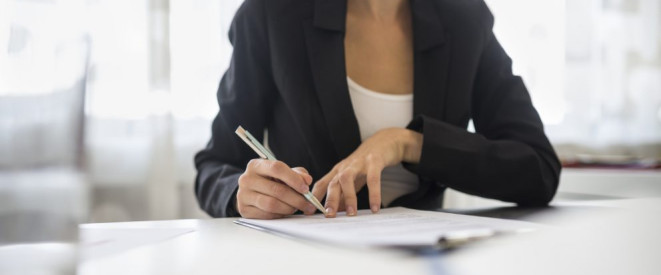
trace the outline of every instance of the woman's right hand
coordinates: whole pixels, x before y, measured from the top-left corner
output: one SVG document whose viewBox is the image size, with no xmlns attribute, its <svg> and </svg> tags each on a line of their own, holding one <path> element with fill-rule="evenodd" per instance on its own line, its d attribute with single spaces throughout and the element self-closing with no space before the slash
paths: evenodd
<svg viewBox="0 0 661 275">
<path fill-rule="evenodd" d="M 281 161 L 277 161 L 261 159 L 253 159 L 248 164 L 245 171 L 239 178 L 238 183 L 239 187 L 236 195 L 237 209 L 243 218 L 268 219 L 272 219 L 281 218 L 292 214 L 299 210 L 303 211 L 306 215 L 314 214 L 316 208 L 304 198 L 303 194 L 309 191 L 309 186 L 312 182 L 312 178 L 309 174 L 306 169 L 301 167 L 291 168 Z"/>
</svg>

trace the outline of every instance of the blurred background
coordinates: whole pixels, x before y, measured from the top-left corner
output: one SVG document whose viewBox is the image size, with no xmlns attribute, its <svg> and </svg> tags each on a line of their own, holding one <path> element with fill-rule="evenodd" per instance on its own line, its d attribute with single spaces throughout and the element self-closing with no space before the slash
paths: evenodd
<svg viewBox="0 0 661 275">
<path fill-rule="evenodd" d="M 217 111 L 215 92 L 232 53 L 227 37 L 228 27 L 241 0 L 1 0 L 0 5 L 0 243 L 76 238 L 65 229 L 82 222 L 105 222 L 209 217 L 199 210 L 193 194 L 194 169 L 193 156 L 209 140 L 211 121 Z M 565 198 L 599 198 L 661 196 L 661 174 L 658 170 L 661 153 L 661 0 L 486 0 L 496 18 L 495 33 L 514 61 L 514 71 L 524 78 L 551 140 L 566 166 L 560 191 Z M 449 191 L 445 207 L 461 207 L 478 205 L 487 201 Z M 36 230 L 49 227 L 49 234 Z"/>
</svg>

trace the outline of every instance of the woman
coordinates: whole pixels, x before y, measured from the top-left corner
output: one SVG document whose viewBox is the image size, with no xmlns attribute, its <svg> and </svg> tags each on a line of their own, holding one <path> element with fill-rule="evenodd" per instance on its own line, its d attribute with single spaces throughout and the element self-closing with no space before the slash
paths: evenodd
<svg viewBox="0 0 661 275">
<path fill-rule="evenodd" d="M 196 155 L 196 194 L 202 208 L 213 217 L 236 216 L 267 219 L 284 217 L 298 211 L 311 215 L 316 209 L 299 194 L 311 189 L 318 199 L 324 198 L 329 218 L 344 210 L 351 216 L 359 209 L 371 209 L 374 213 L 384 206 L 403 206 L 420 209 L 436 209 L 442 206 L 443 191 L 448 187 L 470 194 L 526 205 L 546 205 L 553 197 L 557 188 L 560 166 L 522 80 L 511 73 L 511 61 L 492 34 L 493 18 L 483 0 L 322 0 L 306 1 L 284 0 L 246 0 L 235 16 L 229 35 L 234 48 L 231 64 L 221 81 L 218 92 L 219 112 L 212 125 L 212 137 L 207 147 Z M 233 132 L 240 125 L 267 143 L 280 161 L 260 160 Z M 477 133 L 465 130 L 472 117 Z"/>
</svg>

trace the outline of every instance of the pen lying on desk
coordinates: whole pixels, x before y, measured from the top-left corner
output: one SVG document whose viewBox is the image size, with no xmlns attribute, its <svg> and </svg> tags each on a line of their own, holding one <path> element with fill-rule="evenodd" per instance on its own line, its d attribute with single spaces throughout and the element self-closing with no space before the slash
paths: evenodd
<svg viewBox="0 0 661 275">
<path fill-rule="evenodd" d="M 255 138 L 247 131 L 240 126 L 234 131 L 241 139 L 255 151 L 261 158 L 271 160 L 276 160 L 274 154 L 265 147 Z M 320 211 L 324 214 L 328 214 L 325 209 L 312 193 L 309 191 L 302 195 Z"/>
</svg>

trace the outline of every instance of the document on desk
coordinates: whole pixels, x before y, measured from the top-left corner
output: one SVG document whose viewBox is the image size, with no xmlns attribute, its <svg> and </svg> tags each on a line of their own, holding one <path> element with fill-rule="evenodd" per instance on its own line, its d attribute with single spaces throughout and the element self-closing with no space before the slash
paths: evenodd
<svg viewBox="0 0 661 275">
<path fill-rule="evenodd" d="M 416 210 L 400 207 L 382 209 L 379 213 L 373 214 L 368 210 L 359 210 L 357 216 L 349 217 L 340 212 L 336 218 L 326 218 L 321 214 L 309 216 L 297 215 L 282 219 L 272 220 L 238 219 L 235 223 L 261 230 L 293 237 L 338 244 L 384 247 L 407 247 L 436 245 L 443 237 L 452 239 L 490 236 L 505 233 L 515 233 L 535 230 L 541 228 L 541 225 L 527 222 L 473 216 L 454 214 L 441 212 Z"/>
</svg>

